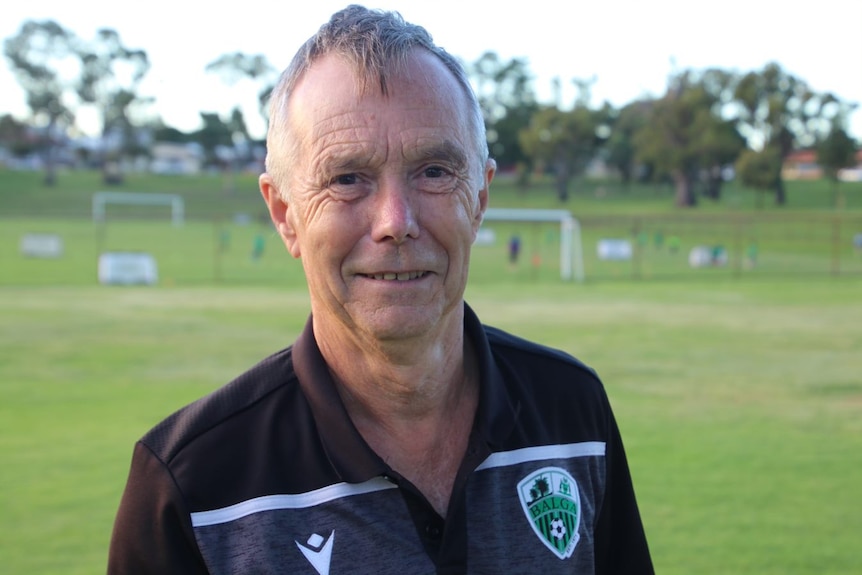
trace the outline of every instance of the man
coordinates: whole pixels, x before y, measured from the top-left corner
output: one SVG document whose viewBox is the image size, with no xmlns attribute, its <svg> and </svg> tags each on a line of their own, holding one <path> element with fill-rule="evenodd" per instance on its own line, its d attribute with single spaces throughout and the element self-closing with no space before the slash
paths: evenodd
<svg viewBox="0 0 862 575">
<path fill-rule="evenodd" d="M 272 94 L 267 166 L 259 185 L 275 226 L 289 253 L 302 260 L 310 293 L 311 317 L 299 339 L 218 391 L 171 416 L 139 441 L 111 541 L 110 573 L 416 573 L 652 573 L 652 567 L 619 435 L 603 388 L 593 372 L 571 357 L 482 325 L 464 301 L 470 251 L 485 210 L 496 164 L 488 157 L 481 112 L 460 64 L 432 42 L 425 29 L 405 23 L 398 15 L 351 6 L 338 13 L 299 51 Z"/>
</svg>

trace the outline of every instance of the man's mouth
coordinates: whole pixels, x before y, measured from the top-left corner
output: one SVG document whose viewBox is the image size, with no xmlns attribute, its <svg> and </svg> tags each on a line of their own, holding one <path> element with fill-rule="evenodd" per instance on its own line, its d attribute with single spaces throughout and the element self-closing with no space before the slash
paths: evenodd
<svg viewBox="0 0 862 575">
<path fill-rule="evenodd" d="M 370 274 L 363 274 L 365 277 L 376 280 L 391 281 L 405 281 L 417 279 L 425 276 L 428 272 L 424 271 L 411 271 L 409 272 L 402 272 L 398 273 L 394 272 L 389 272 Z"/>
</svg>

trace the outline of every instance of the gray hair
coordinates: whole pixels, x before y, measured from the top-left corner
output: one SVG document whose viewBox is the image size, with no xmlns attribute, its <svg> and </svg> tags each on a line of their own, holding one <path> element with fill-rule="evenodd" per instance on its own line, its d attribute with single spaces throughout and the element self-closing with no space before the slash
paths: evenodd
<svg viewBox="0 0 862 575">
<path fill-rule="evenodd" d="M 453 75 L 466 96 L 480 170 L 488 158 L 488 149 L 482 112 L 465 70 L 458 60 L 433 42 L 432 37 L 423 27 L 406 22 L 398 12 L 374 10 L 357 5 L 351 5 L 332 15 L 331 19 L 303 44 L 281 76 L 270 97 L 267 143 L 266 170 L 280 187 L 286 182 L 287 167 L 295 163 L 296 149 L 289 143 L 288 103 L 293 90 L 311 65 L 325 55 L 334 54 L 344 59 L 354 67 L 363 93 L 377 85 L 384 96 L 388 93 L 387 77 L 403 68 L 411 51 L 417 48 L 423 49 L 436 56 Z"/>
</svg>

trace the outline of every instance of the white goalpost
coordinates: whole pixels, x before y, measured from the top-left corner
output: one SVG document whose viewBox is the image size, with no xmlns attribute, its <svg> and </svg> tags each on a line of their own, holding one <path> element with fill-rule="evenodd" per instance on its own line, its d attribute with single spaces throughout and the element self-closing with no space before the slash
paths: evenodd
<svg viewBox="0 0 862 575">
<path fill-rule="evenodd" d="M 561 279 L 568 281 L 574 279 L 579 282 L 584 282 L 583 253 L 580 224 L 567 210 L 540 209 L 488 208 L 484 216 L 484 221 L 508 221 L 550 223 L 558 222 L 560 227 L 560 271 Z"/>
<path fill-rule="evenodd" d="M 171 210 L 171 221 L 174 226 L 181 226 L 184 222 L 184 200 L 180 195 L 172 194 L 123 192 L 94 192 L 92 199 L 92 215 L 94 223 L 103 223 L 105 219 L 106 208 L 107 204 L 117 204 L 147 206 L 159 205 L 170 206 Z"/>
<path fill-rule="evenodd" d="M 137 284 L 152 285 L 158 282 L 158 268 L 155 257 L 149 252 L 137 250 L 105 251 L 104 247 L 107 230 L 107 220 L 106 207 L 112 204 L 119 204 L 131 206 L 165 206 L 170 208 L 172 226 L 177 227 L 183 226 L 185 213 L 183 197 L 175 194 L 120 192 L 100 191 L 92 195 L 92 219 L 97 228 L 98 266 L 98 277 L 101 284 L 130 285 Z"/>
</svg>

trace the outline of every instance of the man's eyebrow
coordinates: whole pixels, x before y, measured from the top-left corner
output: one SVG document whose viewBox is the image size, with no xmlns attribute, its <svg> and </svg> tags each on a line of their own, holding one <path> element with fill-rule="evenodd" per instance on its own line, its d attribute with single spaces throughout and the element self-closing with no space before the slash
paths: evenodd
<svg viewBox="0 0 862 575">
<path fill-rule="evenodd" d="M 325 166 L 331 171 L 340 173 L 349 172 L 360 171 L 368 165 L 367 161 L 355 157 L 345 156 L 346 157 L 335 158 L 331 161 L 325 163 Z"/>
<path fill-rule="evenodd" d="M 409 154 L 410 162 L 415 163 L 442 162 L 452 165 L 457 169 L 466 169 L 469 164 L 468 157 L 463 147 L 451 141 L 440 141 L 432 144 L 417 147 Z M 377 163 L 380 159 L 375 160 L 373 152 L 365 150 L 361 151 L 353 150 L 332 151 L 319 163 L 319 167 L 328 173 L 341 173 L 360 172 Z"/>
<path fill-rule="evenodd" d="M 346 151 L 342 153 L 332 153 L 322 160 L 320 164 L 326 171 L 340 173 L 360 171 L 366 168 L 372 161 L 371 154 L 358 154 L 354 151 Z"/>
<path fill-rule="evenodd" d="M 452 163 L 459 167 L 466 167 L 468 163 L 466 154 L 462 147 L 450 141 L 444 141 L 433 145 L 424 147 L 418 150 L 417 159 L 423 161 L 444 160 Z"/>
</svg>

